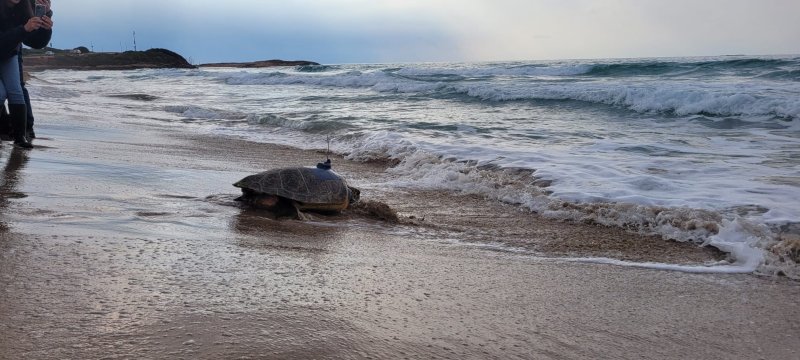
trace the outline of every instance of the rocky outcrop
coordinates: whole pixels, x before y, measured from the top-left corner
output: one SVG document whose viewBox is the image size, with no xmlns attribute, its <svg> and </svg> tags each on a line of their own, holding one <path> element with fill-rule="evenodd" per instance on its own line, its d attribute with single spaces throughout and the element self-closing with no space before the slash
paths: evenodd
<svg viewBox="0 0 800 360">
<path fill-rule="evenodd" d="M 266 67 L 289 66 L 297 66 L 320 65 L 319 63 L 309 61 L 297 60 L 291 61 L 272 59 L 274 60 L 268 60 L 251 62 L 235 63 L 211 63 L 198 65 L 201 67 L 222 67 L 245 68 L 262 68 Z"/>
<path fill-rule="evenodd" d="M 157 48 L 144 51 L 127 51 L 119 53 L 85 53 L 81 51 L 61 51 L 33 52 L 23 55 L 25 70 L 32 71 L 51 69 L 98 70 L 125 70 L 145 68 L 196 68 L 181 56 L 171 50 Z"/>
</svg>

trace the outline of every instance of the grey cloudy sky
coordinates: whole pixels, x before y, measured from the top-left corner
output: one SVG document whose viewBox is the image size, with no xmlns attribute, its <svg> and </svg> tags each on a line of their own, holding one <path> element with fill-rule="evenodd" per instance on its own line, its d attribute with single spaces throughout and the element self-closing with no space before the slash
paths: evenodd
<svg viewBox="0 0 800 360">
<path fill-rule="evenodd" d="M 800 0 L 317 0 L 52 0 L 55 13 L 54 46 L 60 48 L 93 47 L 95 51 L 115 51 L 133 49 L 132 31 L 136 31 L 137 49 L 161 47 L 177 51 L 196 63 L 274 59 L 301 59 L 327 63 L 361 63 L 427 61 L 475 61 L 631 57 L 690 56 L 733 54 L 763 55 L 800 53 Z"/>
</svg>

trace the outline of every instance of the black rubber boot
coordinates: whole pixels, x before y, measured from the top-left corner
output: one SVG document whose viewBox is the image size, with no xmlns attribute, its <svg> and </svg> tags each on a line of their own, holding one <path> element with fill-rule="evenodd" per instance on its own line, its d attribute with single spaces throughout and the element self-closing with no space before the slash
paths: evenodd
<svg viewBox="0 0 800 360">
<path fill-rule="evenodd" d="M 27 108 L 25 104 L 9 104 L 9 110 L 13 134 L 14 145 L 20 148 L 27 149 L 33 148 L 33 145 L 28 140 L 26 135 L 27 123 Z"/>
<path fill-rule="evenodd" d="M 12 134 L 12 130 L 10 116 L 7 111 L 4 105 L 0 105 L 0 140 L 9 141 L 13 140 Z"/>
<path fill-rule="evenodd" d="M 23 81 L 22 88 L 24 97 L 26 102 L 27 118 L 27 122 L 26 126 L 27 132 L 26 137 L 29 142 L 36 137 L 33 127 L 34 125 L 34 118 L 31 105 L 30 97 L 28 91 Z"/>
</svg>

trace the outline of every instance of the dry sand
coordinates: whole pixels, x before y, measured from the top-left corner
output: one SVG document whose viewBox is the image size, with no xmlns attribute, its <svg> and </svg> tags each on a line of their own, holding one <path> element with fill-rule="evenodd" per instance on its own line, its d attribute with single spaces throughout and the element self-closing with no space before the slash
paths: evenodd
<svg viewBox="0 0 800 360">
<path fill-rule="evenodd" d="M 352 214 L 313 217 L 311 221 L 273 220 L 261 212 L 240 208 L 232 201 L 238 190 L 229 185 L 248 174 L 280 166 L 311 165 L 324 157 L 317 152 L 186 133 L 172 127 L 50 118 L 38 123 L 36 150 L 13 150 L 7 142 L 0 152 L 2 175 L 0 204 L 0 359 L 189 358 L 308 359 L 312 358 L 597 359 L 796 359 L 800 357 L 800 285 L 785 279 L 738 275 L 692 274 L 554 260 L 536 256 L 606 256 L 629 260 L 700 264 L 721 260 L 720 252 L 596 226 L 549 221 L 512 207 L 476 197 L 436 192 L 412 192 L 380 186 L 387 176 L 383 164 L 361 164 L 334 158 L 335 169 L 362 187 L 362 198 L 386 202 L 401 214 L 403 224 L 391 224 Z"/>
</svg>

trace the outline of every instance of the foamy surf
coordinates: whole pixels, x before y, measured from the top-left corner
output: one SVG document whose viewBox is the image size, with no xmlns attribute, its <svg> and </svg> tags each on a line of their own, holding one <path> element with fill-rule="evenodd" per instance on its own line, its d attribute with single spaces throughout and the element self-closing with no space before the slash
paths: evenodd
<svg viewBox="0 0 800 360">
<path fill-rule="evenodd" d="M 766 275 L 774 275 L 779 274 L 796 279 L 800 278 L 800 274 L 792 264 L 780 264 L 775 257 L 768 257 L 766 252 L 762 249 L 757 247 L 765 239 L 744 229 L 739 219 L 732 221 L 726 221 L 718 233 L 707 238 L 703 245 L 715 247 L 731 255 L 732 261 L 721 261 L 717 263 L 705 265 L 685 265 L 649 262 L 634 262 L 608 258 L 578 258 L 564 259 L 568 261 L 604 264 L 622 266 L 691 273 L 723 273 L 727 274 L 742 273 L 758 273 Z"/>
<path fill-rule="evenodd" d="M 552 182 L 537 177 L 535 171 L 517 168 L 501 168 L 484 163 L 442 161 L 436 157 L 414 155 L 388 171 L 400 179 L 389 182 L 384 186 L 447 190 L 470 194 L 476 194 L 519 206 L 539 215 L 552 219 L 617 227 L 645 235 L 657 235 L 668 241 L 692 242 L 700 246 L 712 246 L 730 255 L 731 261 L 724 265 L 688 267 L 681 265 L 618 262 L 614 264 L 694 272 L 725 273 L 757 273 L 767 275 L 781 275 L 800 280 L 800 269 L 793 261 L 779 256 L 769 250 L 779 242 L 779 229 L 755 218 L 748 220 L 736 215 L 726 215 L 716 211 L 681 207 L 671 207 L 615 202 L 572 202 L 552 196 Z"/>
<path fill-rule="evenodd" d="M 326 149 L 331 137 L 331 150 L 355 161 L 388 161 L 396 165 L 388 170 L 389 183 L 367 185 L 441 190 L 485 196 L 552 219 L 617 227 L 638 233 L 718 248 L 730 254 L 728 269 L 800 278 L 793 251 L 785 239 L 798 232 L 800 196 L 799 142 L 800 90 L 797 80 L 798 57 L 748 58 L 700 58 L 453 64 L 398 64 L 330 65 L 308 68 L 164 70 L 101 72 L 48 71 L 38 77 L 48 80 L 30 89 L 38 105 L 78 112 L 91 112 L 112 119 L 155 120 L 208 132 L 309 149 Z M 146 95 L 151 101 L 136 101 Z"/>
<path fill-rule="evenodd" d="M 552 260 L 562 261 L 566 261 L 582 263 L 588 263 L 640 268 L 669 271 L 673 271 L 689 273 L 710 273 L 725 274 L 752 273 L 758 268 L 757 264 L 746 263 L 741 265 L 723 263 L 704 266 L 690 265 L 682 265 L 661 263 L 649 262 L 633 262 L 607 258 L 561 258 Z"/>
</svg>

